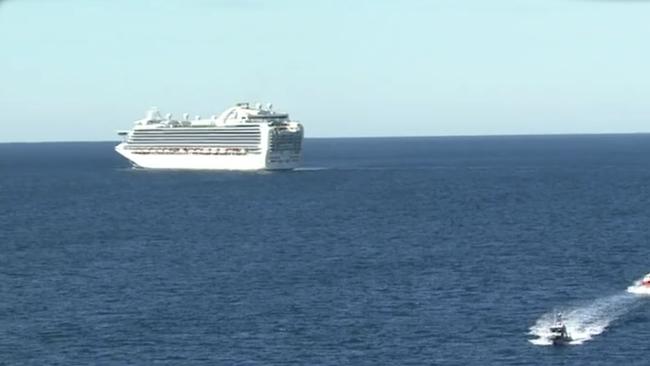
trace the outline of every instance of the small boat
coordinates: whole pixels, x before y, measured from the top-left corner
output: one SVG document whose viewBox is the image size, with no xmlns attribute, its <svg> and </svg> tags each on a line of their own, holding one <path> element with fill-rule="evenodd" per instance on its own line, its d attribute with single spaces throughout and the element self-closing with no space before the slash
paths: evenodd
<svg viewBox="0 0 650 366">
<path fill-rule="evenodd" d="M 556 316 L 555 322 L 550 328 L 550 334 L 549 338 L 553 345 L 563 345 L 567 344 L 573 340 L 569 335 L 567 331 L 566 325 L 564 323 L 562 319 L 562 314 L 558 313 Z"/>
<path fill-rule="evenodd" d="M 641 281 L 640 285 L 647 288 L 650 288 L 650 273 L 648 274 L 646 274 L 644 278 Z"/>
</svg>

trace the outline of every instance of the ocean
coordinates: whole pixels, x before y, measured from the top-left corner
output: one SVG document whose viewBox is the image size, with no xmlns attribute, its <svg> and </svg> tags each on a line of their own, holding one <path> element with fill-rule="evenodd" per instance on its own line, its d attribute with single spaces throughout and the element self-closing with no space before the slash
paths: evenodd
<svg viewBox="0 0 650 366">
<path fill-rule="evenodd" d="M 650 270 L 650 134 L 619 135 L 332 139 L 306 139 L 303 168 L 290 172 L 193 172 L 136 170 L 114 152 L 112 142 L 19 144 L 0 144 L 0 365 L 613 365 L 647 365 L 650 348 L 650 297 L 628 293 L 626 289 Z M 563 313 L 575 344 L 550 347 L 543 336 L 557 311 Z"/>
</svg>

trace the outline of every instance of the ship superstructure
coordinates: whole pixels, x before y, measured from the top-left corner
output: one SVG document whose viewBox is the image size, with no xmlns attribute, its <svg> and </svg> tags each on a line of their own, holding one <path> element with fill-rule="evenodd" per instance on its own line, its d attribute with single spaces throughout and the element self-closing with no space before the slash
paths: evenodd
<svg viewBox="0 0 650 366">
<path fill-rule="evenodd" d="M 125 138 L 123 142 L 116 147 L 116 151 L 132 162 L 135 167 L 154 169 L 236 170 L 289 169 L 295 168 L 300 164 L 303 134 L 303 127 L 299 122 L 291 121 L 288 114 L 274 111 L 271 104 L 264 106 L 260 104 L 240 103 L 218 115 L 204 120 L 198 116 L 191 120 L 186 113 L 181 120 L 173 119 L 171 113 L 163 117 L 155 107 L 148 111 L 145 118 L 135 122 L 132 130 L 117 132 Z"/>
</svg>

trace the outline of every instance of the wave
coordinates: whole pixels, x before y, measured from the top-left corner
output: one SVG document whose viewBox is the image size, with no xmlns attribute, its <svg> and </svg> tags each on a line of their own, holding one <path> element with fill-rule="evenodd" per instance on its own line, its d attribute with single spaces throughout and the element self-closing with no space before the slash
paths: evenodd
<svg viewBox="0 0 650 366">
<path fill-rule="evenodd" d="M 650 295 L 650 287 L 642 285 L 642 281 L 641 280 L 637 280 L 633 285 L 627 288 L 627 292 L 630 293 L 637 295 Z"/>
</svg>

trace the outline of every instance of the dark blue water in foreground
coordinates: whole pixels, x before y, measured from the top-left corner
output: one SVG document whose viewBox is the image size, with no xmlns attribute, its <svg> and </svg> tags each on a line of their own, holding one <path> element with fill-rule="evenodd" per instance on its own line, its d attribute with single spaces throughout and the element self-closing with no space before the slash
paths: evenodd
<svg viewBox="0 0 650 366">
<path fill-rule="evenodd" d="M 598 136 L 307 140 L 305 144 L 305 170 L 286 173 L 155 172 L 134 170 L 112 150 L 114 143 L 0 144 L 0 365 L 438 365 L 447 364 L 646 365 L 650 348 L 650 299 L 626 294 L 624 289 L 650 269 L 650 135 Z M 604 329 L 583 343 L 563 348 L 533 345 L 530 327 L 557 308 L 582 314 L 573 321 Z"/>
</svg>

